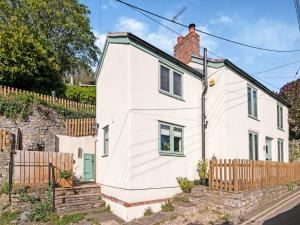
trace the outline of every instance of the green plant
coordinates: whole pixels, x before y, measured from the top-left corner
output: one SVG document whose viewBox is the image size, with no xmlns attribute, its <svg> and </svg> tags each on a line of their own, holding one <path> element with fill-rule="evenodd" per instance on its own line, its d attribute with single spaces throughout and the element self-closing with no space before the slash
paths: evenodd
<svg viewBox="0 0 300 225">
<path fill-rule="evenodd" d="M 52 191 L 49 187 L 48 190 L 47 189 L 46 194 L 45 199 L 37 203 L 33 204 L 29 213 L 28 217 L 30 221 L 41 222 L 45 222 L 49 221 L 52 210 Z"/>
<path fill-rule="evenodd" d="M 288 191 L 292 191 L 294 188 L 294 184 L 290 183 L 287 184 Z"/>
<path fill-rule="evenodd" d="M 169 220 L 173 221 L 171 220 L 174 220 L 178 218 L 178 215 L 174 214 L 170 216 L 169 219 Z"/>
<path fill-rule="evenodd" d="M 200 179 L 206 179 L 208 174 L 207 172 L 208 166 L 208 161 L 206 160 L 199 160 L 197 166 L 197 171 Z"/>
<path fill-rule="evenodd" d="M 27 186 L 25 186 L 16 190 L 17 196 L 19 201 L 23 202 L 27 202 L 30 201 L 30 196 L 28 195 L 28 191 L 29 187 Z"/>
<path fill-rule="evenodd" d="M 168 201 L 162 204 L 161 207 L 161 211 L 165 212 L 174 211 L 174 206 L 173 206 L 171 201 L 169 199 Z"/>
<path fill-rule="evenodd" d="M 16 211 L 17 212 L 5 212 L 0 215 L 0 225 L 5 225 L 9 224 L 13 221 L 17 220 L 18 216 L 19 218 L 20 212 Z"/>
<path fill-rule="evenodd" d="M 2 182 L 2 185 L 0 189 L 0 194 L 4 194 L 8 195 L 9 193 L 9 183 L 8 182 L 4 182 L 3 184 Z"/>
<path fill-rule="evenodd" d="M 66 180 L 71 178 L 72 176 L 72 172 L 70 171 L 65 170 L 61 170 L 59 176 L 60 174 L 60 178 L 66 179 Z"/>
<path fill-rule="evenodd" d="M 170 143 L 169 142 L 165 142 L 163 145 L 163 150 L 165 151 L 169 151 L 170 149 Z"/>
<path fill-rule="evenodd" d="M 229 221 L 231 217 L 231 215 L 229 214 L 225 214 L 224 216 L 223 214 L 223 218 L 225 221 Z"/>
<path fill-rule="evenodd" d="M 65 97 L 70 100 L 79 102 L 83 103 L 94 104 L 96 103 L 96 87 L 84 87 L 69 85 L 66 86 Z"/>
<path fill-rule="evenodd" d="M 153 212 L 151 208 L 152 207 L 147 207 L 149 208 L 146 208 L 144 212 L 144 216 L 149 216 L 153 214 Z"/>
<path fill-rule="evenodd" d="M 179 185 L 181 189 L 184 193 L 190 193 L 192 189 L 194 186 L 193 182 L 188 180 L 187 178 L 182 177 L 178 177 L 176 178 Z"/>
<path fill-rule="evenodd" d="M 74 213 L 76 214 L 72 214 L 61 216 L 61 217 L 56 214 L 50 214 L 48 218 L 49 218 L 49 221 L 55 225 L 65 225 L 73 223 L 76 223 L 84 219 L 86 214 L 84 213 Z"/>
</svg>

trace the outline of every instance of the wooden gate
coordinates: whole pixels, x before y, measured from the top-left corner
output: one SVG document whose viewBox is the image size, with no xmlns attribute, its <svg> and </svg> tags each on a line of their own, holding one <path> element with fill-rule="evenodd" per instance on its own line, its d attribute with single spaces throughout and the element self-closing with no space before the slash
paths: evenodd
<svg viewBox="0 0 300 225">
<path fill-rule="evenodd" d="M 67 183 L 72 186 L 73 184 L 72 178 L 68 181 L 60 177 L 60 172 L 63 170 L 70 171 L 73 175 L 73 154 L 69 153 L 46 152 L 32 151 L 21 151 L 17 150 L 13 156 L 13 186 L 14 188 L 22 186 L 37 187 L 48 185 L 49 180 L 49 176 L 51 175 L 49 164 L 52 163 L 54 170 L 54 175 L 56 183 L 61 186 L 68 186 Z"/>
</svg>

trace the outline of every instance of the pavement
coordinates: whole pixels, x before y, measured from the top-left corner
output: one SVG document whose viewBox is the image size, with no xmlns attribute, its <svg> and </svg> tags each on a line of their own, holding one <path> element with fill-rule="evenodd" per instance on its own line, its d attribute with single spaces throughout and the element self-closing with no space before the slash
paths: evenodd
<svg viewBox="0 0 300 225">
<path fill-rule="evenodd" d="M 241 225 L 300 225 L 300 189 L 298 188 L 290 193 L 275 201 L 268 205 L 263 208 L 258 209 L 250 215 L 244 221 Z"/>
</svg>

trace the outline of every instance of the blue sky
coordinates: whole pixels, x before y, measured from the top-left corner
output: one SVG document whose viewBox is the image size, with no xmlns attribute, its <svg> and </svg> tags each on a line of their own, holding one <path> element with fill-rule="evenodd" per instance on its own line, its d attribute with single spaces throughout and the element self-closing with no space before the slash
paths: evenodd
<svg viewBox="0 0 300 225">
<path fill-rule="evenodd" d="M 187 8 L 178 21 L 185 24 L 195 23 L 198 29 L 234 40 L 262 47 L 281 50 L 300 49 L 300 32 L 298 26 L 293 0 L 266 0 L 262 1 L 256 0 L 210 0 L 208 1 L 198 0 L 123 0 L 127 2 L 157 13 L 171 19 L 181 7 L 186 6 Z M 104 43 L 107 32 L 122 31 L 129 31 L 167 52 L 173 55 L 173 46 L 175 45 L 178 35 L 166 29 L 135 11 L 128 7 L 113 0 L 81 0 L 80 2 L 88 6 L 91 12 L 90 17 L 91 26 L 97 38 L 97 45 L 101 47 Z M 280 87 L 287 82 L 295 79 L 295 73 L 300 65 L 300 52 L 292 53 L 279 53 L 265 52 L 234 45 L 200 33 L 201 46 L 205 47 L 222 57 L 230 60 L 241 68 L 251 74 L 274 67 L 299 60 L 298 62 L 284 68 L 264 73 L 255 75 L 268 83 L 261 82 L 273 90 L 277 90 L 276 87 Z M 185 35 L 187 31 L 185 28 L 166 22 L 160 21 L 180 33 Z"/>
</svg>

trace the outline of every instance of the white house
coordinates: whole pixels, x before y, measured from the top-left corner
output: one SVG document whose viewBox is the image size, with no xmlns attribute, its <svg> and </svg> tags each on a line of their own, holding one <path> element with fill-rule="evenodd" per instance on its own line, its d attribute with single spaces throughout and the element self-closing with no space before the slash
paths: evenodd
<svg viewBox="0 0 300 225">
<path fill-rule="evenodd" d="M 208 89 L 203 94 L 203 59 L 200 55 L 200 40 L 193 24 L 185 38 L 179 37 L 178 42 L 174 48 L 175 57 L 171 56 L 134 35 L 130 33 L 110 33 L 107 38 L 102 58 L 97 68 L 97 110 L 96 115 L 99 126 L 96 147 L 96 182 L 100 184 L 103 197 L 110 205 L 113 212 L 127 221 L 143 215 L 145 208 L 150 207 L 155 211 L 159 210 L 161 203 L 180 191 L 176 180 L 178 176 L 187 177 L 192 180 L 197 179 L 196 167 L 197 161 L 203 157 L 210 158 L 237 158 L 282 161 L 288 161 L 288 108 L 286 103 L 281 100 L 270 90 L 228 60 L 208 59 Z M 202 140 L 203 125 L 202 120 L 202 94 L 205 95 L 206 119 L 205 140 Z"/>
</svg>

